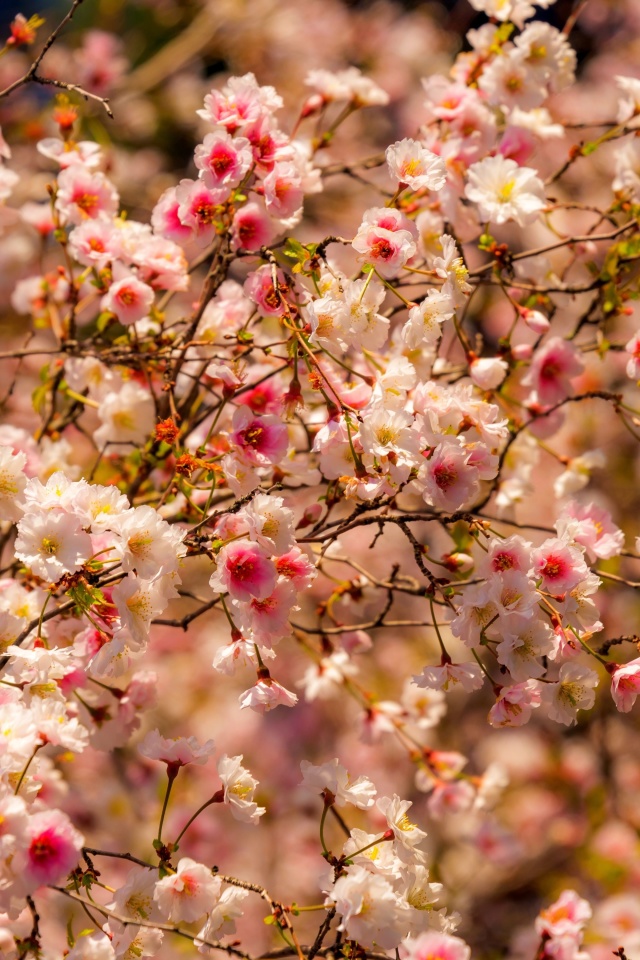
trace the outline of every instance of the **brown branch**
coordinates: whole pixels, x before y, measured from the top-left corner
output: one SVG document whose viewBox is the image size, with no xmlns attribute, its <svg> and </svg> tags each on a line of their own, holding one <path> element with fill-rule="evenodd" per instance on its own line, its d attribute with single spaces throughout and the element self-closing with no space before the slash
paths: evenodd
<svg viewBox="0 0 640 960">
<path fill-rule="evenodd" d="M 109 106 L 108 98 L 101 97 L 86 90 L 78 85 L 59 80 L 42 77 L 38 73 L 38 69 L 47 53 L 65 26 L 69 23 L 84 0 L 74 0 L 68 12 L 49 36 L 45 42 L 42 49 L 25 74 L 16 80 L 0 92 L 0 99 L 4 98 L 22 86 L 32 82 L 42 85 L 48 85 L 53 86 L 77 93 L 86 99 L 92 99 L 98 102 L 103 106 L 109 117 L 113 119 L 113 114 Z"/>
<path fill-rule="evenodd" d="M 190 933 L 170 924 L 145 920 L 141 918 L 135 919 L 121 915 L 109 910 L 92 900 L 87 900 L 66 889 L 50 884 L 48 888 L 54 890 L 85 907 L 96 911 L 108 919 L 113 920 L 125 926 L 142 927 L 154 929 L 174 934 L 186 939 L 193 943 L 195 938 L 194 934 Z M 202 944 L 211 948 L 221 950 L 233 956 L 242 958 L 242 960 L 252 960 L 250 955 L 230 944 L 226 944 L 220 941 L 209 941 L 198 937 Z"/>
</svg>

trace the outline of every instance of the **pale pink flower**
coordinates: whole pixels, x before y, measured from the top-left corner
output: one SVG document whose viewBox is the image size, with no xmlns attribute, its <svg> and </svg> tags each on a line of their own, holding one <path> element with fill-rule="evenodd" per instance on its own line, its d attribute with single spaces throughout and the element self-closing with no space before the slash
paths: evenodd
<svg viewBox="0 0 640 960">
<path fill-rule="evenodd" d="M 465 191 L 467 198 L 477 204 L 480 218 L 485 222 L 500 224 L 513 219 L 521 226 L 525 226 L 535 221 L 545 205 L 544 186 L 533 168 L 519 167 L 515 161 L 498 154 L 473 164 L 468 171 L 468 181 Z"/>
<path fill-rule="evenodd" d="M 55 137 L 49 137 L 41 139 L 36 145 L 37 151 L 42 155 L 57 162 L 62 170 L 73 165 L 80 165 L 89 170 L 97 168 L 102 163 L 102 152 L 99 144 L 92 141 L 79 141 L 71 143 Z"/>
<path fill-rule="evenodd" d="M 258 493 L 241 512 L 249 527 L 249 536 L 272 554 L 284 554 L 295 546 L 295 538 L 293 526 L 293 513 L 284 506 L 284 500 L 280 497 Z"/>
<path fill-rule="evenodd" d="M 550 320 L 540 311 L 522 307 L 519 311 L 520 316 L 528 327 L 535 333 L 539 335 L 545 334 L 550 329 Z"/>
<path fill-rule="evenodd" d="M 614 524 L 608 511 L 592 502 L 585 505 L 571 501 L 563 507 L 562 514 L 556 523 L 556 529 L 560 538 L 567 537 L 584 546 L 591 561 L 596 558 L 607 559 L 619 555 L 624 546 L 624 532 Z"/>
<path fill-rule="evenodd" d="M 484 576 L 501 575 L 510 570 L 527 574 L 531 566 L 531 556 L 532 544 L 518 535 L 512 535 L 511 537 L 493 540 L 489 543 L 487 553 L 483 554 L 478 565 L 478 572 Z"/>
<path fill-rule="evenodd" d="M 357 675 L 358 670 L 345 650 L 336 650 L 328 656 L 323 657 L 320 661 L 309 666 L 299 684 L 305 690 L 305 697 L 308 702 L 317 699 L 325 700 L 334 697 L 344 685 L 346 678 Z"/>
<path fill-rule="evenodd" d="M 413 350 L 425 344 L 435 344 L 442 333 L 442 324 L 453 316 L 456 311 L 451 297 L 438 290 L 429 290 L 426 297 L 416 305 L 409 309 L 408 318 L 401 332 L 402 339 L 409 349 Z"/>
<path fill-rule="evenodd" d="M 60 510 L 51 510 L 46 513 L 29 512 L 18 523 L 18 536 L 15 543 L 15 553 L 36 575 L 51 582 L 56 582 L 63 574 L 72 573 L 79 569 L 92 554 L 91 540 L 76 518 Z"/>
<path fill-rule="evenodd" d="M 115 536 L 112 555 L 121 560 L 123 570 L 127 572 L 136 572 L 139 577 L 150 580 L 162 574 L 168 574 L 177 572 L 180 557 L 187 553 L 183 543 L 184 531 L 162 519 L 155 509 L 147 504 L 124 511 L 112 517 L 109 527 Z"/>
<path fill-rule="evenodd" d="M 65 220 L 74 224 L 80 224 L 88 219 L 110 219 L 117 214 L 119 202 L 118 194 L 114 186 L 102 173 L 90 171 L 80 164 L 75 164 L 61 171 L 59 175 L 55 206 Z"/>
<path fill-rule="evenodd" d="M 326 102 L 352 101 L 356 106 L 386 105 L 389 101 L 389 95 L 369 78 L 364 76 L 358 68 L 352 66 L 344 70 L 334 72 L 321 69 L 312 70 L 306 75 L 305 84 L 314 88 Z"/>
<path fill-rule="evenodd" d="M 175 190 L 176 211 L 171 206 L 166 212 L 166 228 L 163 232 L 165 236 L 170 236 L 172 240 L 184 243 L 186 239 L 191 239 L 199 247 L 207 247 L 216 236 L 216 224 L 219 220 L 225 191 L 210 189 L 202 180 L 181 179 Z M 174 212 L 182 226 L 188 228 L 189 236 L 185 238 L 181 236 L 181 231 L 177 230 L 172 219 Z"/>
<path fill-rule="evenodd" d="M 571 545 L 566 539 L 550 538 L 532 552 L 532 557 L 534 576 L 542 578 L 543 587 L 555 595 L 568 592 L 587 576 L 589 572 L 580 549 Z"/>
<path fill-rule="evenodd" d="M 148 316 L 154 300 L 154 292 L 152 288 L 143 282 L 134 275 L 130 274 L 115 281 L 101 300 L 101 306 L 102 310 L 113 313 L 123 325 L 130 325 Z"/>
<path fill-rule="evenodd" d="M 120 617 L 121 626 L 126 630 L 128 644 L 132 649 L 144 647 L 148 639 L 152 620 L 162 613 L 167 603 L 167 597 L 161 580 L 152 581 L 141 579 L 136 576 L 130 575 L 113 588 L 112 596 Z"/>
<path fill-rule="evenodd" d="M 87 31 L 83 38 L 82 46 L 74 51 L 74 59 L 79 69 L 78 82 L 85 88 L 102 95 L 107 94 L 127 70 L 129 64 L 127 58 L 123 56 L 123 40 L 116 34 L 96 29 Z"/>
<path fill-rule="evenodd" d="M 541 703 L 545 705 L 549 717 L 557 722 L 568 726 L 576 722 L 576 714 L 578 709 L 590 709 L 595 701 L 595 687 L 598 683 L 598 675 L 593 671 L 576 663 L 564 663 L 560 669 L 558 683 L 542 683 L 540 692 Z"/>
<path fill-rule="evenodd" d="M 0 514 L 4 520 L 17 521 L 21 518 L 22 514 L 23 495 L 27 481 L 23 470 L 27 461 L 27 456 L 24 452 L 13 453 L 11 447 L 0 445 Z"/>
<path fill-rule="evenodd" d="M 546 99 L 546 90 L 541 78 L 532 71 L 526 61 L 524 54 L 515 48 L 501 51 L 484 69 L 478 81 L 478 85 L 490 105 L 501 107 L 506 113 L 516 109 L 528 110 L 540 107 Z"/>
<path fill-rule="evenodd" d="M 503 359 L 499 357 L 493 357 L 491 358 L 476 358 L 471 361 L 469 368 L 469 374 L 475 385 L 484 390 L 495 390 L 503 381 L 508 371 L 508 363 Z"/>
<path fill-rule="evenodd" d="M 44 238 L 49 236 L 55 228 L 55 225 L 51 209 L 50 203 L 43 203 L 27 202 L 22 205 L 19 210 L 20 216 L 23 221 L 31 226 Z"/>
<path fill-rule="evenodd" d="M 78 936 L 73 947 L 66 956 L 65 960 L 116 960 L 116 953 L 109 937 L 106 933 L 100 931 L 84 935 L 82 934 Z"/>
<path fill-rule="evenodd" d="M 199 765 L 205 764 L 215 749 L 215 742 L 210 739 L 201 745 L 194 737 L 163 738 L 158 730 L 154 729 L 148 733 L 138 746 L 138 752 L 148 759 L 159 760 L 165 763 L 170 767 L 179 767 L 192 763 Z"/>
<path fill-rule="evenodd" d="M 420 471 L 420 477 L 424 484 L 425 497 L 438 509 L 457 510 L 476 496 L 479 488 L 478 472 L 469 465 L 469 454 L 463 447 L 458 439 L 446 437 L 441 441 Z"/>
<path fill-rule="evenodd" d="M 75 829 L 66 815 L 59 810 L 49 810 L 37 813 L 30 817 L 27 829 L 27 840 L 26 861 L 21 871 L 21 878 L 29 892 L 35 891 L 38 887 L 61 882 L 77 863 L 84 840 L 81 834 Z"/>
<path fill-rule="evenodd" d="M 155 289 L 177 291 L 185 291 L 189 286 L 188 267 L 184 252 L 177 244 L 163 237 L 151 237 L 139 243 L 132 255 L 133 262 L 137 265 L 140 278 Z"/>
<path fill-rule="evenodd" d="M 273 414 L 262 416 L 255 415 L 247 405 L 236 407 L 233 418 L 230 440 L 245 460 L 258 466 L 279 463 L 286 454 L 289 441 L 287 425 L 277 416 Z"/>
<path fill-rule="evenodd" d="M 251 166 L 253 160 L 250 142 L 244 137 L 231 137 L 228 133 L 219 131 L 206 135 L 202 144 L 197 145 L 195 149 L 195 165 L 200 172 L 199 176 L 210 190 L 223 190 L 225 196 L 240 183 Z"/>
<path fill-rule="evenodd" d="M 163 931 L 147 926 L 138 926 L 130 924 L 123 924 L 112 918 L 104 926 L 104 930 L 110 938 L 113 947 L 118 960 L 131 960 L 146 957 L 156 957 L 161 947 L 164 935 Z"/>
<path fill-rule="evenodd" d="M 446 691 L 459 684 L 467 693 L 482 687 L 484 680 L 484 676 L 479 665 L 474 662 L 456 664 L 449 662 L 445 662 L 439 665 L 427 666 L 423 670 L 422 674 L 414 676 L 412 680 L 417 686 Z"/>
<path fill-rule="evenodd" d="M 269 711 L 280 705 L 292 707 L 298 702 L 298 697 L 270 677 L 267 670 L 267 676 L 261 676 L 255 684 L 240 695 L 239 700 L 241 708 L 248 707 L 262 713 Z"/>
<path fill-rule="evenodd" d="M 275 291 L 273 281 L 273 273 L 270 265 L 264 265 L 249 274 L 244 284 L 244 293 L 248 298 L 256 303 L 262 315 L 267 316 L 280 316 L 286 312 L 280 289 Z M 284 274 L 278 268 L 276 272 L 276 282 L 283 291 L 287 286 Z"/>
<path fill-rule="evenodd" d="M 197 920 L 210 911 L 218 899 L 221 886 L 220 878 L 213 876 L 210 868 L 189 858 L 180 858 L 175 872 L 164 877 L 157 882 L 155 887 L 154 898 L 162 915 L 171 921 L 177 922 L 184 921 L 189 923 Z"/>
<path fill-rule="evenodd" d="M 400 948 L 400 954 L 401 960 L 470 960 L 471 949 L 462 939 L 434 930 L 429 930 L 416 937 L 404 940 Z"/>
<path fill-rule="evenodd" d="M 528 0 L 469 0 L 470 5 L 476 10 L 484 12 L 488 17 L 492 17 L 501 22 L 511 21 L 522 29 L 525 20 L 534 15 L 536 7 Z M 554 0 L 549 0 L 543 5 L 547 5 Z M 538 6 L 543 6 L 542 2 L 538 2 Z"/>
<path fill-rule="evenodd" d="M 633 77 L 628 77 L 619 75 L 614 78 L 620 91 L 620 96 L 617 119 L 617 122 L 622 124 L 640 114 L 640 79 Z"/>
<path fill-rule="evenodd" d="M 222 782 L 224 791 L 224 802 L 228 804 L 235 819 L 257 825 L 261 816 L 266 812 L 266 808 L 258 806 L 253 799 L 258 782 L 242 764 L 243 756 L 229 757 L 225 755 L 220 758 L 217 767 L 219 776 Z"/>
<path fill-rule="evenodd" d="M 625 350 L 629 355 L 629 359 L 626 368 L 626 373 L 629 378 L 636 380 L 640 380 L 640 331 L 637 331 L 625 345 Z"/>
<path fill-rule="evenodd" d="M 454 781 L 438 781 L 430 792 L 427 802 L 428 811 L 431 816 L 438 819 L 449 813 L 458 813 L 470 810 L 476 798 L 476 792 L 469 780 L 456 780 Z"/>
<path fill-rule="evenodd" d="M 292 582 L 298 591 L 309 587 L 318 574 L 313 562 L 301 547 L 296 546 L 287 553 L 275 558 L 275 564 L 278 575 Z"/>
<path fill-rule="evenodd" d="M 571 392 L 571 380 L 583 372 L 584 365 L 579 352 L 573 344 L 559 337 L 553 337 L 535 351 L 529 370 L 522 381 L 523 385 L 533 387 L 533 401 L 544 406 L 551 406 L 564 400 Z"/>
<path fill-rule="evenodd" d="M 351 804 L 360 809 L 368 809 L 373 805 L 376 793 L 373 783 L 366 776 L 361 776 L 352 781 L 348 771 L 335 758 L 320 765 L 314 765 L 303 759 L 300 765 L 303 778 L 301 782 L 308 789 L 319 792 L 328 791 L 334 799 L 335 803 L 340 806 Z"/>
<path fill-rule="evenodd" d="M 275 567 L 267 552 L 257 544 L 245 541 L 234 541 L 221 548 L 216 559 L 217 566 L 209 581 L 210 587 L 219 592 L 228 592 L 233 599 L 247 602 L 253 598 L 264 599 L 271 595 L 275 587 L 277 576 Z"/>
<path fill-rule="evenodd" d="M 630 712 L 640 691 L 640 659 L 638 658 L 622 665 L 611 665 L 611 692 L 617 709 L 621 712 Z"/>
<path fill-rule="evenodd" d="M 528 681 L 510 686 L 501 688 L 496 702 L 489 712 L 488 721 L 493 727 L 514 726 L 520 726 L 525 724 L 529 721 L 532 712 L 540 703 L 539 685 L 529 679 Z"/>
<path fill-rule="evenodd" d="M 108 390 L 100 399 L 100 403 L 97 413 L 101 424 L 93 434 L 95 442 L 99 446 L 110 444 L 110 451 L 120 448 L 125 453 L 131 453 L 131 445 L 142 446 L 152 433 L 156 421 L 154 401 L 149 391 L 134 381 L 128 381 L 116 389 Z"/>
<path fill-rule="evenodd" d="M 274 224 L 262 206 L 255 202 L 250 202 L 241 207 L 235 214 L 231 228 L 232 244 L 234 250 L 241 249 L 252 251 L 258 250 L 262 247 L 268 245 L 274 239 Z"/>
<path fill-rule="evenodd" d="M 253 597 L 249 602 L 233 600 L 234 616 L 243 632 L 250 633 L 252 639 L 260 645 L 269 647 L 275 642 L 291 633 L 289 618 L 295 606 L 297 591 L 294 585 L 284 580 L 277 583 L 273 591 L 269 596 L 262 598 Z"/>
<path fill-rule="evenodd" d="M 404 265 L 416 253 L 417 228 L 397 209 L 383 208 L 369 208 L 364 214 L 362 223 L 352 243 L 353 248 L 360 254 L 358 259 L 362 262 L 370 262 L 384 278 L 396 277 Z"/>
<path fill-rule="evenodd" d="M 328 902 L 335 903 L 337 913 L 342 919 L 339 929 L 344 930 L 347 937 L 358 941 L 362 946 L 371 948 L 375 945 L 384 951 L 397 947 L 406 932 L 407 918 L 410 907 L 398 898 L 389 882 L 383 877 L 373 873 L 361 866 L 352 866 L 346 875 L 341 876 L 334 885 L 328 896 Z"/>
<path fill-rule="evenodd" d="M 115 260 L 121 254 L 121 248 L 119 232 L 110 221 L 99 219 L 95 220 L 87 220 L 77 226 L 69 233 L 69 251 L 73 258 L 85 266 L 94 266 L 98 269 L 104 268 L 108 262 Z"/>
<path fill-rule="evenodd" d="M 438 191 L 444 186 L 446 179 L 446 167 L 443 160 L 421 144 L 409 138 L 393 144 L 387 148 L 385 156 L 391 177 L 401 184 L 406 184 L 414 190 L 424 189 Z"/>
<path fill-rule="evenodd" d="M 433 268 L 438 276 L 445 281 L 441 288 L 441 293 L 450 298 L 456 308 L 464 305 L 473 288 L 468 282 L 468 271 L 463 258 L 459 253 L 455 240 L 449 234 L 443 234 L 440 240 L 442 251 L 442 256 L 436 256 L 433 260 Z"/>
<path fill-rule="evenodd" d="M 217 903 L 212 909 L 204 926 L 194 940 L 194 944 L 203 955 L 214 955 L 213 951 L 201 941 L 215 941 L 225 934 L 234 934 L 236 930 L 235 921 L 245 913 L 244 901 L 249 895 L 249 890 L 233 887 L 227 887 L 222 893 Z"/>
<path fill-rule="evenodd" d="M 178 187 L 173 186 L 165 190 L 156 203 L 151 214 L 151 223 L 155 234 L 161 236 L 179 244 L 186 244 L 193 238 L 194 232 L 193 224 L 183 223 L 180 214 L 181 202 L 177 195 Z"/>
<path fill-rule="evenodd" d="M 280 219 L 285 219 L 295 216 L 301 208 L 304 196 L 302 179 L 295 163 L 288 161 L 280 161 L 274 164 L 273 168 L 262 181 L 262 187 L 266 209 L 271 216 Z"/>
<path fill-rule="evenodd" d="M 535 150 L 536 144 L 536 139 L 533 133 L 527 129 L 516 126 L 509 125 L 505 130 L 498 147 L 499 153 L 504 156 L 515 161 L 520 166 L 524 166 Z"/>
<path fill-rule="evenodd" d="M 581 932 L 592 915 L 590 904 L 573 890 L 564 890 L 556 901 L 547 908 L 541 911 L 535 922 L 536 933 L 541 937 L 557 938 L 566 936 L 577 937 Z"/>
<path fill-rule="evenodd" d="M 416 824 L 409 820 L 408 811 L 412 805 L 412 801 L 403 800 L 395 793 L 392 798 L 384 796 L 377 799 L 376 806 L 386 819 L 388 827 L 393 833 L 395 850 L 398 857 L 404 862 L 410 863 L 420 858 L 420 852 L 415 849 L 427 836 L 426 832 L 422 831 Z"/>
<path fill-rule="evenodd" d="M 272 86 L 259 86 L 253 73 L 248 73 L 240 77 L 231 77 L 221 91 L 214 88 L 205 98 L 205 109 L 197 111 L 199 116 L 215 125 L 225 127 L 231 135 L 237 130 L 241 130 L 282 108 L 283 101 Z"/>
</svg>

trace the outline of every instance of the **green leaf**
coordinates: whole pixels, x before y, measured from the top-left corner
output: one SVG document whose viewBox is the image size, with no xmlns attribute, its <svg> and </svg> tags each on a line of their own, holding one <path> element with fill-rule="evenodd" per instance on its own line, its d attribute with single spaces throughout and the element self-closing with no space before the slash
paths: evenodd
<svg viewBox="0 0 640 960">
<path fill-rule="evenodd" d="M 305 247 L 297 240 L 293 238 L 287 238 L 283 250 L 284 255 L 292 259 L 304 262 L 309 258 L 309 254 Z"/>
<path fill-rule="evenodd" d="M 98 588 L 91 585 L 82 577 L 77 584 L 69 589 L 68 594 L 82 612 L 87 612 L 92 606 L 105 604 L 106 602 L 103 592 Z"/>
<path fill-rule="evenodd" d="M 96 328 L 98 332 L 102 333 L 110 324 L 115 318 L 113 314 L 107 311 L 103 311 L 97 318 L 96 323 Z"/>
</svg>

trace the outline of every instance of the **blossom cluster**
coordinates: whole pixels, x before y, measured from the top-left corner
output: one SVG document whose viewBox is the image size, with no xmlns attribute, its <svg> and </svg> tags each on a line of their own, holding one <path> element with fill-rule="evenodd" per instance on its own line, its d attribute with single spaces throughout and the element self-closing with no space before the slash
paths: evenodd
<svg viewBox="0 0 640 960">
<path fill-rule="evenodd" d="M 640 824 L 623 795 L 640 774 L 626 747 L 640 682 L 634 602 L 640 546 L 627 479 L 614 444 L 637 442 L 640 335 L 634 322 L 640 252 L 639 79 L 618 75 L 609 90 L 613 113 L 590 141 L 569 141 L 588 122 L 563 120 L 564 98 L 580 88 L 570 30 L 535 17 L 554 0 L 470 0 L 484 18 L 446 72 L 427 75 L 406 119 L 372 159 L 342 159 L 345 130 L 391 102 L 382 86 L 354 66 L 307 69 L 293 115 L 281 93 L 249 71 L 212 85 L 189 119 L 193 149 L 177 175 L 165 173 L 147 208 L 132 197 L 96 113 L 127 87 L 127 56 L 115 35 L 94 32 L 74 54 L 72 82 L 38 72 L 58 32 L 22 76 L 9 74 L 0 103 L 40 83 L 86 97 L 86 114 L 67 97 L 32 131 L 35 177 L 18 172 L 26 148 L 9 114 L 0 137 L 0 227 L 35 251 L 7 291 L 6 415 L 0 428 L 0 952 L 12 959 L 120 960 L 171 955 L 177 941 L 204 955 L 271 956 L 469 960 L 476 934 L 459 863 L 477 855 L 505 883 L 527 862 L 529 833 L 545 834 L 547 810 L 559 846 L 587 845 L 583 864 L 608 882 L 611 860 L 636 891 L 640 874 L 624 853 Z M 612 881 L 595 910 L 565 879 L 501 949 L 540 960 L 601 960 L 582 943 L 640 945 L 640 913 Z M 42 21 L 19 16 L 12 25 L 3 65 L 35 43 Z M 576 172 L 595 153 L 607 173 L 596 199 L 582 202 Z M 576 795 L 597 824 L 592 833 L 562 807 Z M 538 782 L 529 809 L 521 796 L 519 761 Z M 335 178 L 359 185 L 342 210 Z M 93 812 L 82 791 L 105 781 Z"/>
</svg>

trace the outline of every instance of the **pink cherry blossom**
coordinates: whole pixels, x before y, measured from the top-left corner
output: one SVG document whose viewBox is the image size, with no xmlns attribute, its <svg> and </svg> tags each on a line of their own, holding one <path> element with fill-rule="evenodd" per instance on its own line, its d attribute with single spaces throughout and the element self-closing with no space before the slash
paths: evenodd
<svg viewBox="0 0 640 960">
<path fill-rule="evenodd" d="M 56 208 L 67 221 L 74 224 L 80 224 L 88 219 L 111 218 L 117 213 L 119 198 L 115 188 L 102 173 L 92 173 L 79 163 L 66 168 L 59 174 L 56 201 Z"/>
<path fill-rule="evenodd" d="M 216 190 L 223 188 L 228 191 L 239 184 L 251 166 L 252 160 L 252 155 L 249 142 L 245 137 L 232 137 L 227 133 L 219 132 L 209 134 L 205 137 L 203 143 L 195 147 L 195 164 L 200 172 L 199 176 L 210 190 Z"/>
<path fill-rule="evenodd" d="M 588 570 L 581 551 L 569 543 L 566 539 L 551 538 L 533 551 L 532 558 L 535 575 L 541 577 L 544 588 L 555 594 L 562 594 L 572 589 L 581 580 L 587 576 Z"/>
<path fill-rule="evenodd" d="M 287 426 L 275 415 L 255 416 L 248 406 L 243 405 L 237 408 L 234 414 L 230 438 L 243 458 L 252 464 L 261 465 L 280 463 L 286 452 L 288 447 L 288 433 Z"/>
<path fill-rule="evenodd" d="M 264 600 L 271 595 L 276 583 L 277 574 L 275 566 L 268 553 L 260 545 L 245 541 L 236 541 L 222 547 L 216 558 L 216 569 L 209 582 L 211 587 L 219 592 L 226 591 L 236 600 L 247 602 L 253 598 Z"/>
<path fill-rule="evenodd" d="M 611 690 L 613 699 L 618 710 L 625 713 L 631 710 L 640 691 L 640 659 L 635 659 L 623 665 L 611 665 Z"/>
<path fill-rule="evenodd" d="M 217 901 L 221 887 L 221 880 L 213 875 L 210 868 L 187 857 L 183 857 L 179 861 L 175 872 L 159 880 L 155 885 L 154 898 L 163 916 L 173 921 L 193 922 L 199 919 L 212 908 Z"/>
<path fill-rule="evenodd" d="M 579 375 L 585 368 L 579 353 L 573 344 L 558 337 L 552 337 L 535 352 L 528 372 L 522 381 L 523 385 L 532 387 L 532 401 L 543 406 L 550 406 L 564 400 L 571 392 L 571 380 Z"/>
<path fill-rule="evenodd" d="M 590 904 L 573 890 L 564 890 L 556 901 L 547 908 L 541 911 L 535 922 L 536 930 L 539 936 L 545 936 L 553 938 L 565 936 L 574 936 L 578 934 L 592 915 Z"/>
<path fill-rule="evenodd" d="M 101 305 L 103 310 L 114 313 L 120 322 L 125 325 L 135 323 L 148 315 L 154 300 L 154 292 L 152 288 L 133 275 L 129 275 L 117 280 L 111 285 L 107 294 L 102 298 Z"/>
<path fill-rule="evenodd" d="M 46 884 L 56 884 L 63 880 L 78 861 L 82 845 L 84 841 L 82 835 L 74 828 L 66 815 L 57 810 L 45 810 L 30 817 L 27 829 L 27 841 L 26 860 L 22 874 L 22 879 L 28 891 L 33 891 Z"/>
<path fill-rule="evenodd" d="M 210 739 L 201 745 L 194 737 L 163 738 L 157 729 L 149 732 L 138 746 L 138 751 L 148 759 L 159 760 L 171 767 L 178 767 L 193 763 L 198 765 L 205 764 L 215 749 L 214 741 Z"/>
<path fill-rule="evenodd" d="M 239 700 L 241 708 L 249 707 L 261 713 L 267 712 L 280 705 L 292 707 L 297 703 L 298 697 L 269 676 L 268 671 L 261 671 L 266 674 L 260 677 L 254 685 L 240 695 Z"/>
</svg>

